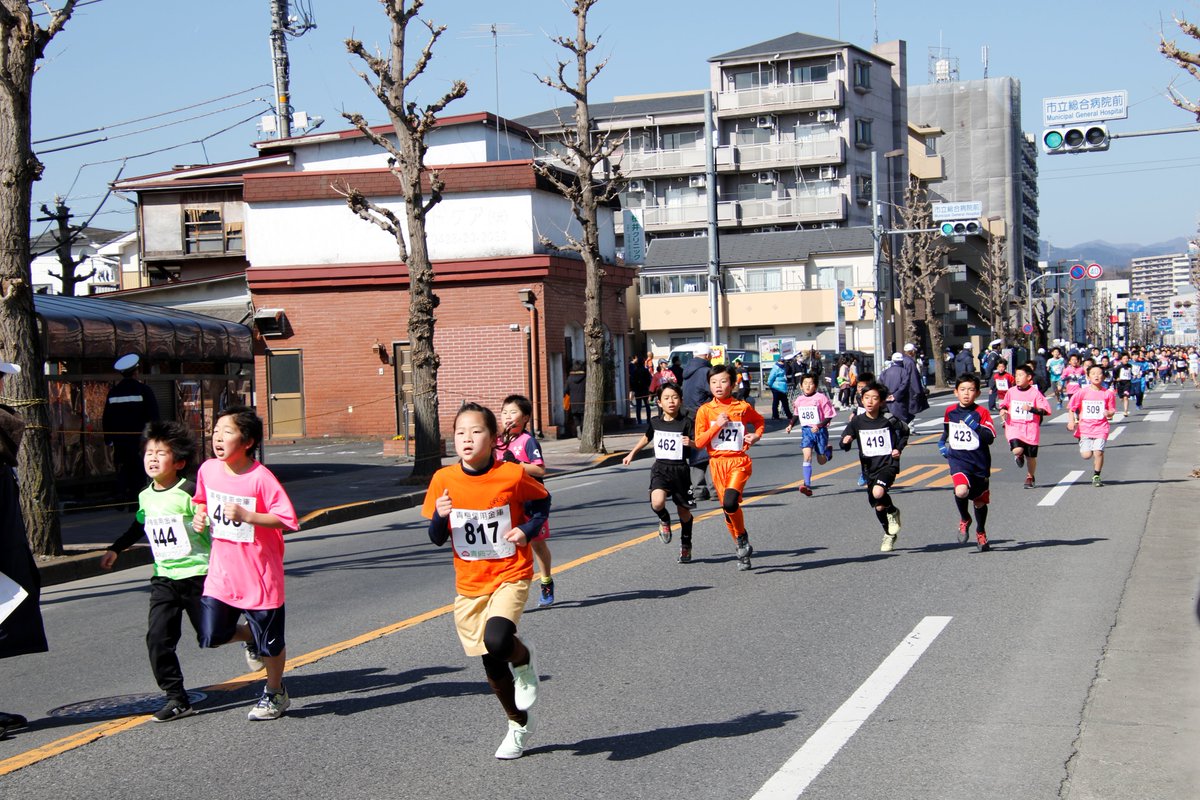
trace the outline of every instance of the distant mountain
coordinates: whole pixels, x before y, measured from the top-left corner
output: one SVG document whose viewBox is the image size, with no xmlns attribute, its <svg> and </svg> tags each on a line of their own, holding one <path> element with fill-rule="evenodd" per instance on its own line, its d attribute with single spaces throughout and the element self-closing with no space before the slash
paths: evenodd
<svg viewBox="0 0 1200 800">
<path fill-rule="evenodd" d="M 1128 243 L 1113 244 L 1099 239 L 1067 247 L 1059 247 L 1044 240 L 1039 241 L 1040 258 L 1052 264 L 1060 260 L 1072 260 L 1079 259 L 1098 263 L 1106 267 L 1111 267 L 1114 272 L 1127 273 L 1132 258 L 1177 253 L 1187 253 L 1189 240 L 1185 237 L 1179 237 L 1167 241 L 1148 245 Z"/>
</svg>

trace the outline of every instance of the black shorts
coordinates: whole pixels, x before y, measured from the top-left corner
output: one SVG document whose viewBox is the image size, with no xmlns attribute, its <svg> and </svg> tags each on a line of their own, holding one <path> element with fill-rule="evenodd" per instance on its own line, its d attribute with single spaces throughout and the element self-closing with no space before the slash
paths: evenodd
<svg viewBox="0 0 1200 800">
<path fill-rule="evenodd" d="M 663 490 L 668 494 L 676 505 L 688 508 L 695 508 L 695 503 L 692 494 L 690 466 L 685 462 L 665 462 L 657 460 L 652 464 L 649 490 Z"/>
<path fill-rule="evenodd" d="M 252 610 L 237 609 L 212 596 L 202 596 L 201 601 L 201 628 L 198 640 L 201 648 L 213 648 L 228 643 L 235 633 L 239 617 L 244 615 L 254 640 L 257 651 L 264 656 L 279 656 L 284 649 L 285 606 L 274 609 Z"/>
<path fill-rule="evenodd" d="M 1115 392 L 1118 397 L 1127 397 L 1131 396 L 1131 381 L 1117 381 L 1114 385 Z"/>
<path fill-rule="evenodd" d="M 1023 455 L 1029 458 L 1036 458 L 1038 453 L 1039 445 L 1030 444 L 1018 439 L 1013 439 L 1009 441 L 1010 450 L 1020 447 L 1023 451 Z"/>
<path fill-rule="evenodd" d="M 870 473 L 865 473 L 866 482 L 867 498 L 869 503 L 873 508 L 877 501 L 872 495 L 873 488 L 877 486 L 881 486 L 886 494 L 897 478 L 898 470 L 895 466 L 889 466 Z"/>
<path fill-rule="evenodd" d="M 961 472 L 952 473 L 952 480 L 955 487 L 962 485 L 968 486 L 967 500 L 975 501 L 977 505 L 986 505 L 990 503 L 990 477 L 975 475 L 971 475 Z"/>
</svg>

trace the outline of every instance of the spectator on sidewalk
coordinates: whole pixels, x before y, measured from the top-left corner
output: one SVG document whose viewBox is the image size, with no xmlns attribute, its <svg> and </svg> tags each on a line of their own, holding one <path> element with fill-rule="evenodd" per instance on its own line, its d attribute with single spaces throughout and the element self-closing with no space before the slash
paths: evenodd
<svg viewBox="0 0 1200 800">
<path fill-rule="evenodd" d="M 711 366 L 710 359 L 712 354 L 708 344 L 696 344 L 693 349 L 693 356 L 684 367 L 683 390 L 683 407 L 694 419 L 698 408 L 713 398 L 709 388 L 708 374 Z M 693 460 L 692 465 L 695 471 L 694 495 L 697 500 L 708 500 L 716 490 L 710 490 L 706 476 L 708 469 L 707 451 L 696 446 L 693 450 Z"/>
<path fill-rule="evenodd" d="M 648 423 L 650 416 L 650 408 L 649 395 L 652 376 L 640 357 L 634 356 L 629 366 L 629 380 L 631 408 L 635 416 L 635 422 L 641 425 L 641 411 L 645 410 Z"/>
<path fill-rule="evenodd" d="M 972 350 L 972 345 L 969 341 L 964 343 L 959 353 L 955 356 L 954 360 L 955 376 L 978 373 L 975 360 Z"/>
<path fill-rule="evenodd" d="M 0 659 L 47 651 L 48 647 L 39 606 L 41 584 L 37 566 L 30 550 L 19 501 L 19 489 L 16 479 L 17 456 L 25 425 L 14 409 L 0 404 L 0 604 L 24 596 L 8 616 L 0 619 Z M 28 721 L 18 713 L 0 712 L 0 739 L 9 731 L 25 727 Z M 5 375 L 20 374 L 19 365 L 0 360 L 0 394 L 3 389 Z"/>
<path fill-rule="evenodd" d="M 767 375 L 767 385 L 772 394 L 772 419 L 776 420 L 789 417 L 791 412 L 788 403 L 788 379 L 786 367 L 786 361 L 776 361 Z"/>
<path fill-rule="evenodd" d="M 574 361 L 565 383 L 565 391 L 568 401 L 567 405 L 568 437 L 577 437 L 582 424 L 586 405 L 586 374 L 584 364 L 580 361 Z"/>
</svg>

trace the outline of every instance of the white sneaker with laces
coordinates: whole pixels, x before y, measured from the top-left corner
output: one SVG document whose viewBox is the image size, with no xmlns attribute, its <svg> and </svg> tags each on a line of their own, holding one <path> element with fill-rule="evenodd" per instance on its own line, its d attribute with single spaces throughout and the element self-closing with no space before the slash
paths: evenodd
<svg viewBox="0 0 1200 800">
<path fill-rule="evenodd" d="M 514 680 L 515 702 L 518 709 L 524 711 L 532 707 L 537 699 L 539 680 L 536 664 L 534 649 L 529 642 L 525 640 L 524 644 L 529 652 L 529 662 L 523 666 L 511 666 Z"/>
<path fill-rule="evenodd" d="M 290 700 L 285 687 L 276 693 L 271 693 L 265 690 L 257 703 L 248 714 L 248 719 L 252 721 L 272 720 L 280 718 L 290 706 Z"/>
<path fill-rule="evenodd" d="M 496 759 L 509 760 L 520 758 L 523 754 L 527 744 L 527 740 L 533 731 L 533 716 L 529 714 L 525 725 L 521 726 L 512 720 L 508 720 L 508 732 L 495 754 Z"/>
<path fill-rule="evenodd" d="M 252 671 L 260 671 L 265 669 L 264 663 L 260 654 L 252 643 L 244 642 L 243 647 L 244 655 L 247 666 Z"/>
</svg>

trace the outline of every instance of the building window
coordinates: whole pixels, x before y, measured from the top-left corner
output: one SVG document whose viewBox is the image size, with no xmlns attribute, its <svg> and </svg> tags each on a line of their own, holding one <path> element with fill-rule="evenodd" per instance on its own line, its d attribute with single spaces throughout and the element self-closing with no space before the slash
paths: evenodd
<svg viewBox="0 0 1200 800">
<path fill-rule="evenodd" d="M 853 267 L 823 267 L 817 269 L 814 279 L 813 289 L 836 289 L 839 281 L 846 287 L 854 286 Z"/>
<path fill-rule="evenodd" d="M 708 289 L 707 277 L 706 273 L 692 273 L 688 274 L 642 276 L 642 295 L 655 295 L 689 293 L 706 293 Z"/>
<path fill-rule="evenodd" d="M 937 155 L 937 139 L 933 137 L 927 137 L 924 142 L 925 146 L 925 155 L 932 157 Z"/>
<path fill-rule="evenodd" d="M 869 91 L 871 87 L 870 74 L 870 62 L 864 61 L 855 61 L 853 69 L 853 89 L 864 92 Z"/>
<path fill-rule="evenodd" d="M 758 65 L 749 69 L 740 71 L 727 73 L 727 80 L 735 92 L 773 84 L 774 68 L 770 65 Z"/>
<path fill-rule="evenodd" d="M 870 147 L 873 145 L 872 132 L 872 120 L 866 119 L 855 119 L 855 145 L 859 147 Z"/>
<path fill-rule="evenodd" d="M 870 175 L 864 174 L 857 174 L 855 177 L 855 198 L 858 203 L 862 205 L 866 205 L 870 203 L 872 194 L 872 185 Z"/>
<path fill-rule="evenodd" d="M 948 272 L 951 283 L 965 283 L 967 280 L 967 268 L 966 263 L 950 262 Z"/>
<path fill-rule="evenodd" d="M 665 150 L 688 149 L 694 149 L 702 137 L 702 131 L 698 130 L 681 130 L 683 131 L 666 132 L 662 134 L 662 141 L 661 148 Z"/>
<path fill-rule="evenodd" d="M 822 83 L 828 81 L 829 68 L 829 64 L 807 64 L 803 65 L 793 65 L 791 72 L 791 82 L 796 84 L 803 83 Z"/>
<path fill-rule="evenodd" d="M 220 205 L 212 206 L 184 208 L 184 249 L 186 254 L 202 254 L 244 251 L 243 227 L 241 222 L 225 222 L 222 218 L 222 209 Z"/>
</svg>

